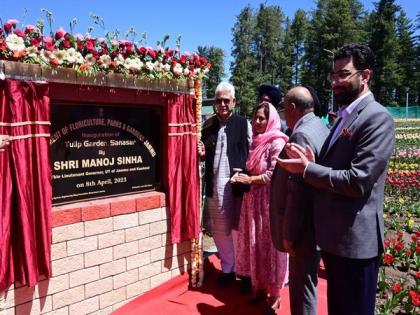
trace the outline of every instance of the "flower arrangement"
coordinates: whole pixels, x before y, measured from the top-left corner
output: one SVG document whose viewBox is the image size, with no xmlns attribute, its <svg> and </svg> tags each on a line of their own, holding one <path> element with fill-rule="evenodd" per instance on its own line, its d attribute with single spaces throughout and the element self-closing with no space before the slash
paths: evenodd
<svg viewBox="0 0 420 315">
<path fill-rule="evenodd" d="M 420 120 L 412 119 L 407 127 L 407 120 L 395 120 L 396 132 L 396 148 L 389 165 L 388 174 L 385 186 L 384 215 L 385 225 L 384 255 L 382 257 L 378 283 L 376 312 L 380 315 L 403 314 L 420 314 L 420 242 L 419 217 L 420 213 L 419 202 L 420 172 L 418 167 L 420 163 Z"/>
<path fill-rule="evenodd" d="M 43 35 L 44 27 L 42 20 L 35 25 L 28 25 L 22 30 L 17 27 L 18 21 L 14 19 L 9 19 L 0 30 L 0 59 L 4 60 L 36 64 L 46 67 L 61 67 L 70 68 L 87 75 L 93 75 L 97 73 L 120 73 L 126 75 L 133 75 L 140 78 L 157 79 L 167 78 L 172 79 L 196 79 L 201 78 L 207 74 L 211 66 L 207 59 L 194 53 L 185 52 L 181 54 L 179 50 L 180 37 L 177 38 L 177 49 L 170 49 L 165 46 L 169 36 L 165 36 L 163 41 L 157 43 L 157 47 L 143 46 L 138 42 L 126 40 L 118 40 L 118 33 L 112 35 L 107 33 L 104 38 L 95 38 L 90 35 L 91 30 L 84 36 L 80 34 L 75 35 L 61 28 L 47 36 Z M 93 15 L 96 24 L 103 22 L 99 17 Z M 51 28 L 52 14 L 47 12 Z M 70 25 L 71 30 L 76 23 L 74 19 Z M 129 33 L 134 35 L 135 31 L 131 29 Z"/>
</svg>

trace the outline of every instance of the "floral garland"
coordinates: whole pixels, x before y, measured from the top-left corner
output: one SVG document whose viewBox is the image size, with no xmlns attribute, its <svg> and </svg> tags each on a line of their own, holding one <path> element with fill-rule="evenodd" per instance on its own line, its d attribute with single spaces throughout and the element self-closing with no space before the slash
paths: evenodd
<svg viewBox="0 0 420 315">
<path fill-rule="evenodd" d="M 191 263 L 191 286 L 194 288 L 198 288 L 202 286 L 204 278 L 203 253 L 203 233 L 200 231 L 198 238 L 192 240 Z M 197 140 L 201 140 L 201 115 L 202 99 L 201 80 L 196 80 L 194 83 L 194 91 L 196 98 L 196 111 L 197 133 Z M 200 161 L 199 166 L 200 186 L 200 192 L 202 191 L 202 164 Z M 200 212 L 200 223 L 201 221 L 202 198 L 201 193 L 199 198 L 200 206 L 199 204 Z"/>
<path fill-rule="evenodd" d="M 17 28 L 18 20 L 10 19 L 5 23 L 2 29 L 0 25 L 0 59 L 35 64 L 48 67 L 61 67 L 70 68 L 87 75 L 93 75 L 97 73 L 119 73 L 127 75 L 133 75 L 140 78 L 157 79 L 167 78 L 172 79 L 198 79 L 204 77 L 208 72 L 211 65 L 204 56 L 199 56 L 195 53 L 185 52 L 181 55 L 178 49 L 172 50 L 163 46 L 169 37 L 165 37 L 163 45 L 159 44 L 154 48 L 147 46 L 142 46 L 137 43 L 126 40 L 118 40 L 107 34 L 105 38 L 92 38 L 88 32 L 85 37 L 80 34 L 74 35 L 60 28 L 51 36 L 43 36 L 43 23 L 35 25 L 28 25 L 22 30 Z"/>
</svg>

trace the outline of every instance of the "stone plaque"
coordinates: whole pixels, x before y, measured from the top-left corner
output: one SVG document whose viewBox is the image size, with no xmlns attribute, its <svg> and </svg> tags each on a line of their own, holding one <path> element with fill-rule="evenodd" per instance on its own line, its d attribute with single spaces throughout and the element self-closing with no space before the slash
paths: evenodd
<svg viewBox="0 0 420 315">
<path fill-rule="evenodd" d="M 161 171 L 160 144 L 161 131 L 159 107 L 136 106 L 94 105 L 83 105 L 53 104 L 51 106 L 51 135 L 53 186 L 53 205 L 127 194 L 136 192 L 154 190 L 160 186 Z"/>
</svg>

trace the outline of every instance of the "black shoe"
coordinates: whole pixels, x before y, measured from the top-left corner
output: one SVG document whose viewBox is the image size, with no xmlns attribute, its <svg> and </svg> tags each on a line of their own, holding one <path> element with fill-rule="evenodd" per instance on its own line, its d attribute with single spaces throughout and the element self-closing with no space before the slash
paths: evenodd
<svg viewBox="0 0 420 315">
<path fill-rule="evenodd" d="M 241 276 L 240 278 L 241 280 L 239 292 L 244 295 L 252 293 L 252 284 L 251 277 Z"/>
<path fill-rule="evenodd" d="M 218 278 L 216 284 L 217 288 L 225 288 L 227 287 L 236 280 L 236 277 L 235 272 L 230 272 L 232 273 L 222 273 Z"/>
</svg>

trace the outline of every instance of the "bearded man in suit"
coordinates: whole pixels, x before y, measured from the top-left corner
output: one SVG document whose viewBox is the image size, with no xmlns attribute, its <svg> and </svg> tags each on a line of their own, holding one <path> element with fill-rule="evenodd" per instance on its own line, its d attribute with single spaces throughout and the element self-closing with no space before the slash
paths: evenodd
<svg viewBox="0 0 420 315">
<path fill-rule="evenodd" d="M 394 148 L 395 135 L 393 121 L 387 110 L 376 101 L 369 88 L 374 60 L 373 53 L 369 47 L 359 44 L 349 44 L 338 50 L 334 58 L 334 70 L 331 75 L 335 100 L 341 106 L 338 114 L 339 118 L 333 127 L 321 150 L 319 160 L 315 163 L 314 154 L 310 148 L 303 148 L 295 144 L 289 144 L 286 149 L 290 159 L 279 159 L 279 164 L 289 172 L 303 175 L 304 181 L 316 189 L 314 196 L 314 222 L 316 241 L 321 249 L 321 255 L 326 269 L 328 288 L 328 314 L 333 315 L 374 315 L 375 309 L 376 289 L 381 255 L 383 251 L 383 235 L 384 231 L 383 210 L 384 188 L 387 165 Z"/>
</svg>

